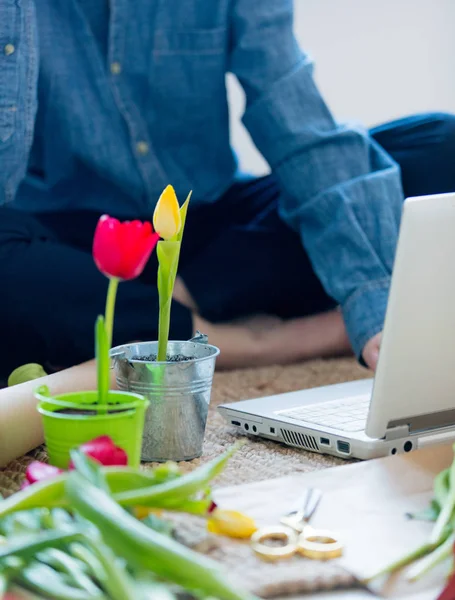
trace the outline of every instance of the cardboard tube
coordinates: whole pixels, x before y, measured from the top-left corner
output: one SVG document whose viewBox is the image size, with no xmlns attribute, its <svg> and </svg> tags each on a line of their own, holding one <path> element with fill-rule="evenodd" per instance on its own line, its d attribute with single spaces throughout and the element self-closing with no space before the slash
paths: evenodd
<svg viewBox="0 0 455 600">
<path fill-rule="evenodd" d="M 37 401 L 34 395 L 35 389 L 41 385 L 47 385 L 52 394 L 58 394 L 76 391 L 94 390 L 97 386 L 97 378 L 95 360 L 38 379 L 0 390 L 0 467 L 6 466 L 10 461 L 20 457 L 43 443 L 43 433 L 41 419 L 36 407 Z M 112 377 L 111 386 L 114 386 L 114 373 L 112 370 Z"/>
</svg>

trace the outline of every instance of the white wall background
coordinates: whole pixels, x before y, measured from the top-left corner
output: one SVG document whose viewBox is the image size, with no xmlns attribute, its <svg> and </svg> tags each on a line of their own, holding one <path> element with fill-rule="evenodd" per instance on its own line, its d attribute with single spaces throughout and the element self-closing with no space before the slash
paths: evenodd
<svg viewBox="0 0 455 600">
<path fill-rule="evenodd" d="M 329 106 L 337 118 L 357 120 L 368 126 L 412 113 L 427 111 L 444 111 L 455 112 L 455 0 L 295 0 L 295 30 L 302 47 L 314 57 L 316 64 L 316 80 Z M 232 142 L 238 153 L 243 166 L 252 172 L 262 173 L 268 169 L 239 122 L 244 106 L 243 93 L 232 78 L 229 82 L 233 128 Z"/>
</svg>

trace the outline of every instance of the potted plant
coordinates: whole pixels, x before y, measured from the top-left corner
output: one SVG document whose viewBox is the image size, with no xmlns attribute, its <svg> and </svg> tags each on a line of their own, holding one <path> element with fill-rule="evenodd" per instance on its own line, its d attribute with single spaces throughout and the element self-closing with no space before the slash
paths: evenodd
<svg viewBox="0 0 455 600">
<path fill-rule="evenodd" d="M 154 228 L 161 239 L 157 244 L 159 309 L 158 340 L 124 345 L 111 350 L 118 388 L 122 390 L 143 394 L 151 401 L 146 415 L 142 453 L 142 460 L 163 462 L 168 460 L 179 461 L 192 459 L 201 456 L 216 358 L 220 349 L 208 344 L 205 336 L 199 334 L 191 340 L 168 341 L 172 298 L 187 213 L 191 192 L 180 208 L 173 186 L 168 186 L 163 192 L 156 206 L 153 217 Z"/>
<path fill-rule="evenodd" d="M 159 239 L 149 222 L 123 222 L 105 215 L 100 218 L 95 233 L 93 245 L 93 257 L 100 271 L 109 278 L 105 315 L 97 318 L 95 329 L 95 350 L 97 369 L 97 389 L 93 391 L 73 392 L 54 396 L 47 387 L 41 386 L 36 392 L 38 407 L 43 419 L 44 435 L 50 463 L 58 468 L 67 468 L 70 461 L 70 450 L 101 436 L 109 436 L 116 445 L 127 453 L 129 466 L 139 466 L 145 414 L 149 401 L 139 393 L 110 390 L 110 364 L 109 351 L 111 347 L 116 293 L 120 281 L 133 279 L 140 275 Z"/>
</svg>

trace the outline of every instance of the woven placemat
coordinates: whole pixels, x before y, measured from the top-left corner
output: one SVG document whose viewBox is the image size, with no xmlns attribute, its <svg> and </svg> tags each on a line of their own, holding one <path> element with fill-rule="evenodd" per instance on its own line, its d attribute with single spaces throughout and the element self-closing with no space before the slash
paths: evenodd
<svg viewBox="0 0 455 600">
<path fill-rule="evenodd" d="M 176 536 L 179 541 L 221 563 L 228 574 L 231 581 L 259 597 L 266 599 L 285 598 L 291 596 L 296 598 L 315 591 L 338 589 L 352 589 L 360 586 L 355 577 L 341 566 L 339 561 L 322 562 L 305 559 L 297 555 L 292 558 L 272 563 L 264 561 L 255 554 L 247 541 L 233 540 L 228 538 L 207 533 L 203 519 L 186 515 L 171 514 L 166 517 L 176 525 Z M 280 492 L 276 490 L 275 502 L 279 502 Z"/>
<path fill-rule="evenodd" d="M 227 425 L 216 409 L 219 404 L 337 383 L 368 377 L 369 373 L 351 359 L 313 361 L 302 364 L 242 370 L 227 372 L 216 372 L 214 380 L 212 397 L 206 432 L 203 456 L 199 459 L 181 465 L 183 469 L 188 471 L 218 455 L 234 443 L 239 434 Z M 300 472 L 306 472 L 341 464 L 345 462 L 334 458 L 294 449 L 273 442 L 251 437 L 248 441 L 232 459 L 216 484 L 225 486 L 253 482 Z M 39 449 L 26 456 L 12 462 L 6 467 L 0 470 L 0 494 L 7 495 L 19 489 L 27 465 L 34 459 L 45 460 L 46 456 L 43 449 Z"/>
</svg>

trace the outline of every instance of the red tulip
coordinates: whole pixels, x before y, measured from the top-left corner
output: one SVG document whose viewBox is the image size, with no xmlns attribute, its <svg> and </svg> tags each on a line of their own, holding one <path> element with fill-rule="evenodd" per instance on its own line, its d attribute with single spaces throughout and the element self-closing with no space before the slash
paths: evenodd
<svg viewBox="0 0 455 600">
<path fill-rule="evenodd" d="M 159 239 L 159 235 L 153 231 L 152 225 L 148 222 L 143 223 L 137 220 L 121 222 L 107 215 L 103 215 L 99 220 L 94 236 L 93 249 L 93 256 L 98 269 L 107 276 L 123 280 L 129 280 L 138 277 L 142 272 L 149 258 Z"/>
<path fill-rule="evenodd" d="M 449 578 L 449 579 L 444 589 L 438 597 L 437 600 L 455 600 L 455 571 L 454 571 Z M 454 546 L 454 553 L 455 551 L 455 544 Z"/>
<path fill-rule="evenodd" d="M 453 576 L 452 576 L 444 589 L 438 597 L 437 600 L 455 600 L 455 577 Z"/>
<path fill-rule="evenodd" d="M 117 465 L 124 466 L 128 465 L 128 458 L 126 452 L 121 448 L 116 446 L 109 436 L 104 435 L 99 437 L 84 444 L 79 447 L 79 450 L 96 461 L 105 466 L 113 466 Z M 70 464 L 70 469 L 74 467 Z"/>
<path fill-rule="evenodd" d="M 64 472 L 58 468 L 48 464 L 38 461 L 34 461 L 27 466 L 26 473 L 25 472 L 26 480 L 23 485 L 23 487 L 27 487 L 27 484 L 31 484 L 51 478 L 56 476 Z"/>
</svg>

